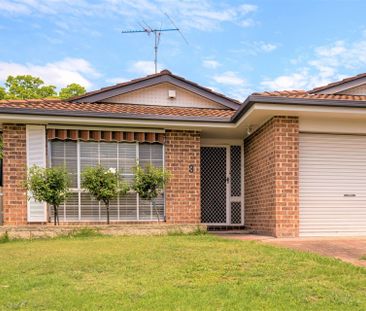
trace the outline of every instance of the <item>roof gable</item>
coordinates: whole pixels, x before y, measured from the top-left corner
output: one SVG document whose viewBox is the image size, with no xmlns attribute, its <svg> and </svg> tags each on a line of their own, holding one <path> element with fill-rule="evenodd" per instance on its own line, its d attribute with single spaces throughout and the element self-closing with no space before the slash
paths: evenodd
<svg viewBox="0 0 366 311">
<path fill-rule="evenodd" d="M 195 93 L 169 83 L 162 83 L 156 85 L 147 87 L 112 97 L 106 99 L 101 101 L 102 102 L 125 104 L 129 104 L 159 106 L 183 107 L 192 108 L 199 108 L 222 109 L 229 109 L 227 107 L 210 99 L 200 96 Z"/>
<path fill-rule="evenodd" d="M 213 91 L 210 89 L 199 85 L 193 82 L 172 74 L 169 70 L 164 70 L 159 73 L 122 83 L 95 91 L 89 92 L 83 95 L 69 99 L 70 102 L 89 102 L 87 103 L 106 101 L 114 97 L 150 87 L 166 83 L 193 93 L 203 98 L 231 109 L 237 110 L 240 106 L 240 102 Z"/>
</svg>

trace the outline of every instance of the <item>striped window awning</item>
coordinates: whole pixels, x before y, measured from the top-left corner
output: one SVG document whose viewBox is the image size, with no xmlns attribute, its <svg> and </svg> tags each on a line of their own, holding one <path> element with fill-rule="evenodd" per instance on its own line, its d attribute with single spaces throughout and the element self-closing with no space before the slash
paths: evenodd
<svg viewBox="0 0 366 311">
<path fill-rule="evenodd" d="M 165 141 L 165 133 L 144 132 L 122 131 L 118 131 L 98 130 L 94 130 L 62 129 L 47 129 L 47 140 L 70 140 L 93 141 L 120 142 L 136 142 L 159 143 L 163 144 Z"/>
</svg>

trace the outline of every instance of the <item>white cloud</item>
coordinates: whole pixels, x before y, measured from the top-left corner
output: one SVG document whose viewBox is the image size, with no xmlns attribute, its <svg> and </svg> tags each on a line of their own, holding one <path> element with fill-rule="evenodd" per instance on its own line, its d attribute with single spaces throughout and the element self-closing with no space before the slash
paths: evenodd
<svg viewBox="0 0 366 311">
<path fill-rule="evenodd" d="M 246 83 L 246 80 L 237 75 L 235 72 L 229 71 L 227 71 L 223 73 L 222 74 L 213 76 L 213 80 L 217 83 L 227 85 L 234 86 L 238 86 Z"/>
<path fill-rule="evenodd" d="M 203 59 L 202 66 L 209 69 L 214 69 L 218 68 L 221 64 L 218 61 L 210 59 L 205 59 L 204 61 Z"/>
<path fill-rule="evenodd" d="M 301 65 L 301 68 L 290 74 L 286 74 L 273 78 L 267 78 L 262 81 L 261 86 L 269 90 L 298 89 L 311 89 L 315 87 L 325 85 L 331 82 L 337 81 L 353 74 L 347 73 L 350 71 L 364 72 L 366 68 L 366 33 L 360 39 L 352 42 L 348 42 L 340 40 L 333 43 L 317 47 L 313 49 L 311 57 L 306 58 L 301 55 L 290 61 L 290 63 L 297 66 Z"/>
<path fill-rule="evenodd" d="M 149 61 L 141 60 L 133 63 L 128 70 L 129 71 L 135 74 L 140 75 L 144 75 L 142 76 L 153 74 L 155 73 L 155 66 L 153 61 Z M 158 63 L 157 68 L 157 70 L 158 72 L 162 70 L 162 66 L 164 65 Z"/>
<path fill-rule="evenodd" d="M 27 75 L 27 74 L 39 77 L 47 84 L 51 84 L 56 86 L 59 88 L 71 83 L 77 83 L 89 89 L 92 85 L 92 82 L 88 78 L 101 76 L 92 66 L 89 62 L 84 59 L 78 58 L 65 58 L 63 60 L 43 65 L 37 65 L 30 63 L 23 64 L 8 62 L 0 62 L 0 81 L 5 81 L 9 75 Z"/>
<path fill-rule="evenodd" d="M 31 12 L 28 6 L 24 4 L 11 1 L 1 0 L 0 1 L 0 8 L 1 8 L 0 12 L 7 12 L 14 15 L 21 14 L 30 14 Z"/>
<path fill-rule="evenodd" d="M 272 52 L 278 48 L 278 44 L 262 41 L 253 41 L 255 42 L 242 41 L 241 44 L 244 47 L 237 49 L 231 50 L 231 52 L 248 55 L 255 56 L 262 53 L 268 53 Z"/>
<path fill-rule="evenodd" d="M 243 14 L 247 14 L 257 11 L 257 7 L 258 8 L 256 5 L 248 4 L 243 4 L 239 6 L 239 11 Z"/>
<path fill-rule="evenodd" d="M 0 14 L 24 15 L 37 14 L 48 16 L 53 15 L 67 14 L 69 16 L 123 16 L 126 21 L 134 22 L 138 19 L 153 23 L 159 18 L 163 16 L 162 12 L 166 12 L 176 19 L 179 26 L 183 28 L 190 28 L 204 30 L 210 30 L 218 28 L 223 22 L 232 23 L 244 27 L 253 26 L 255 23 L 253 19 L 247 16 L 253 14 L 257 10 L 257 6 L 251 4 L 233 5 L 218 3 L 212 0 L 191 1 L 171 0 L 155 0 L 151 1 L 143 0 L 105 0 L 97 2 L 92 2 L 84 0 L 18 0 L 14 1 L 0 0 Z"/>
<path fill-rule="evenodd" d="M 277 45 L 270 43 L 261 42 L 259 46 L 262 51 L 265 52 L 271 52 L 275 50 L 276 48 L 277 50 Z"/>
</svg>

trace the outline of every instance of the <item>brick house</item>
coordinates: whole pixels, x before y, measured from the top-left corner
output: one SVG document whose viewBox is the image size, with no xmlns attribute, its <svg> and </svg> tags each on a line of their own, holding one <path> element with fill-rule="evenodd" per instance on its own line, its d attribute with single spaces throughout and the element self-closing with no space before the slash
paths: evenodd
<svg viewBox="0 0 366 311">
<path fill-rule="evenodd" d="M 105 210 L 80 188 L 80 174 L 85 167 L 99 164 L 117 169 L 126 181 L 133 180 L 133 167 L 137 161 L 143 165 L 148 163 L 167 168 L 172 174 L 172 178 L 157 203 L 158 212 L 165 223 L 184 224 L 206 224 L 210 226 L 244 226 L 260 233 L 280 237 L 335 235 L 366 235 L 366 73 L 308 91 L 290 91 L 254 93 L 241 103 L 164 70 L 159 73 L 88 93 L 65 102 L 60 100 L 0 100 L 0 117 L 3 141 L 3 203 L 0 212 L 3 225 L 46 224 L 53 215 L 46 205 L 27 198 L 23 184 L 27 168 L 35 164 L 41 166 L 66 166 L 71 178 L 71 195 L 60 209 L 60 220 L 64 223 L 96 223 L 105 221 Z M 157 218 L 150 204 L 132 193 L 116 199 L 111 205 L 111 221 L 123 223 L 155 222 Z"/>
</svg>

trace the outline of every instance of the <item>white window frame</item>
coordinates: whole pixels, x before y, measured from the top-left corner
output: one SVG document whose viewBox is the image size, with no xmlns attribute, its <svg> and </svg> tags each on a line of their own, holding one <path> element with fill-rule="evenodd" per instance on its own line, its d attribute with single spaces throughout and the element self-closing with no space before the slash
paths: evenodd
<svg viewBox="0 0 366 311">
<path fill-rule="evenodd" d="M 81 195 L 84 191 L 81 187 L 81 163 L 80 150 L 81 140 L 76 141 L 77 171 L 77 187 L 70 188 L 71 193 L 77 193 L 78 197 L 78 219 L 76 220 L 66 219 L 66 205 L 65 203 L 62 205 L 64 209 L 63 218 L 63 222 L 102 222 L 106 220 L 101 219 L 101 207 L 99 202 L 98 205 L 99 220 L 83 220 L 81 213 Z M 140 210 L 140 199 L 138 194 L 136 192 L 136 219 L 120 219 L 120 208 L 118 208 L 118 219 L 112 221 L 125 222 L 132 222 L 136 221 L 141 222 L 154 222 L 158 220 L 153 217 L 156 214 L 153 210 L 152 203 L 150 203 L 150 219 L 141 219 Z M 48 166 L 52 167 L 52 141 L 48 141 Z M 140 147 L 139 145 L 143 143 L 135 142 L 129 142 L 129 144 L 136 144 L 136 156 L 135 160 L 138 165 L 140 161 L 139 155 Z M 163 215 L 164 221 L 166 216 L 166 196 L 164 192 L 163 199 Z M 165 170 L 165 147 L 162 143 L 162 166 Z M 96 142 L 98 143 L 98 164 L 100 164 L 100 142 Z M 122 174 L 125 176 L 134 176 L 133 172 L 128 174 Z M 117 161 L 117 165 L 116 169 L 119 171 L 119 161 Z M 118 196 L 117 201 L 119 207 L 120 200 Z M 118 158 L 118 147 L 117 149 L 117 160 Z M 110 142 L 113 143 L 120 144 L 117 142 Z M 129 193 L 135 193 L 133 190 Z"/>
</svg>

